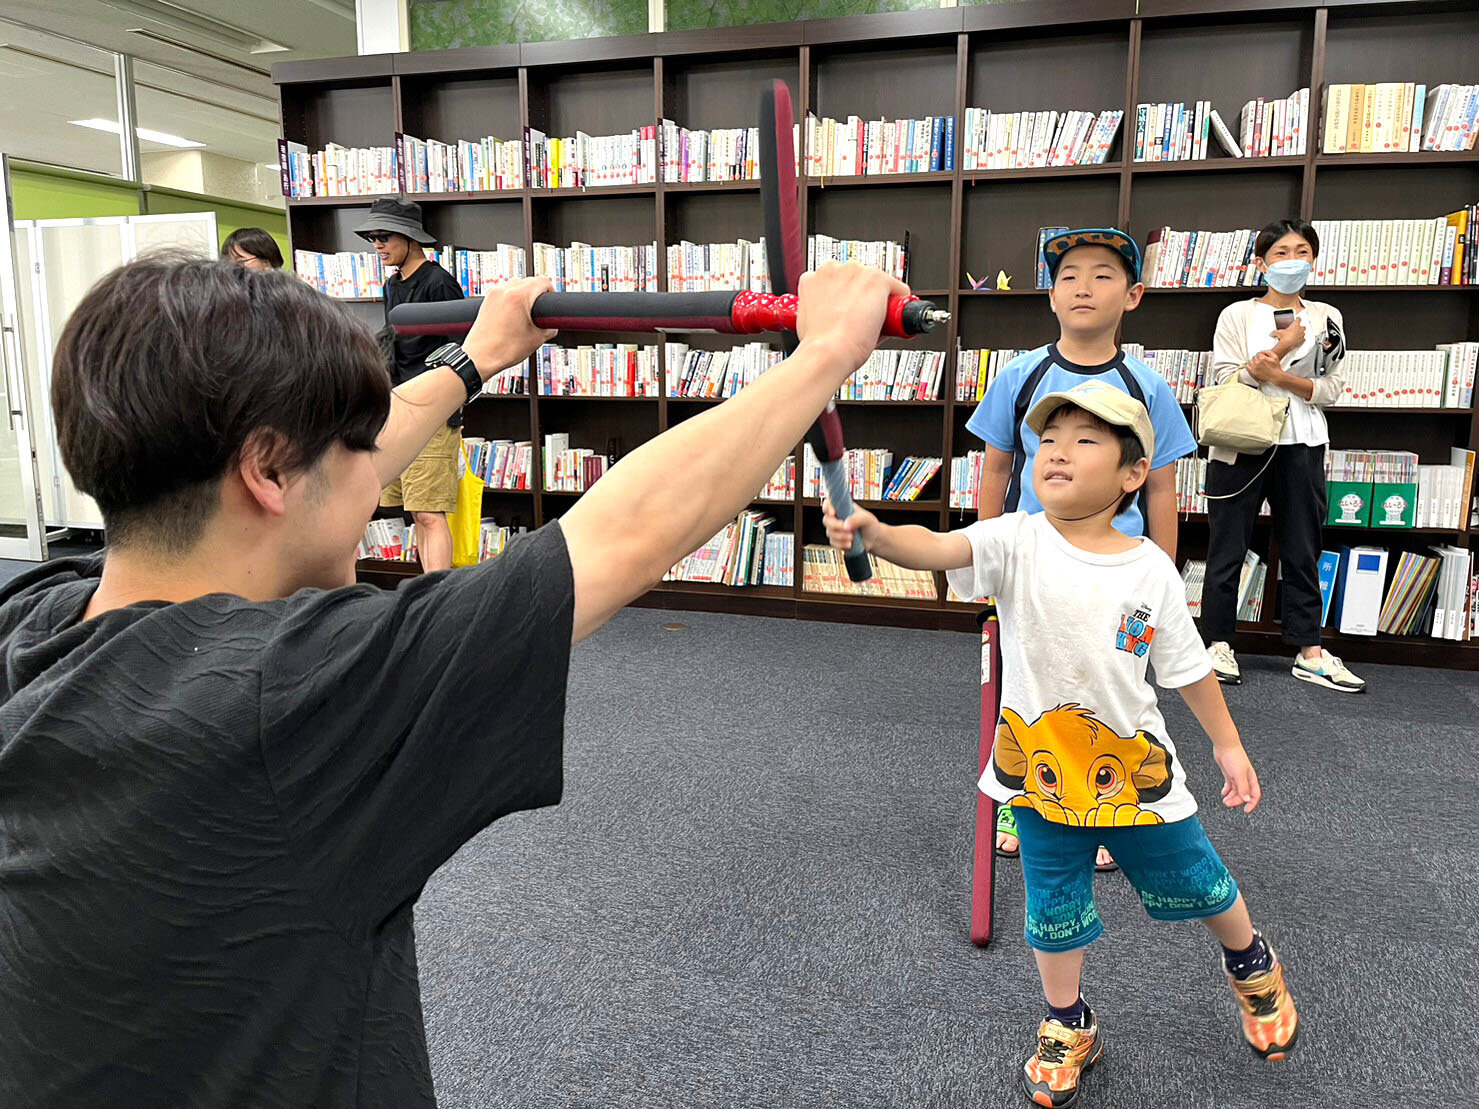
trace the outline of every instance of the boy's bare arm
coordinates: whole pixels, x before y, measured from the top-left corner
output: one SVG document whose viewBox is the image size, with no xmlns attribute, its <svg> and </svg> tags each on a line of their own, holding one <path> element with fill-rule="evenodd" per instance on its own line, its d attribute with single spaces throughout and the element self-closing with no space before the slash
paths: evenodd
<svg viewBox="0 0 1479 1109">
<path fill-rule="evenodd" d="M 858 508 L 845 524 L 836 516 L 830 503 L 824 500 L 824 524 L 832 546 L 845 550 L 851 547 L 854 533 L 861 535 L 865 549 L 901 567 L 922 570 L 947 570 L 967 567 L 973 563 L 974 555 L 970 542 L 958 533 L 938 533 L 917 525 L 892 526 L 881 523 L 872 512 Z"/>
<path fill-rule="evenodd" d="M 938 533 L 918 525 L 893 526 L 880 524 L 878 534 L 871 548 L 874 553 L 901 567 L 920 570 L 949 570 L 971 566 L 973 559 L 973 552 L 969 541 L 959 533 Z"/>
<path fill-rule="evenodd" d="M 1162 549 L 1174 562 L 1177 554 L 1178 528 L 1176 493 L 1176 467 L 1174 463 L 1150 471 L 1146 483 L 1146 533 L 1152 542 Z"/>
<path fill-rule="evenodd" d="M 1006 493 L 1012 469 L 1013 455 L 988 445 L 985 449 L 978 489 L 978 518 L 983 520 L 998 517 L 1003 513 Z"/>
<path fill-rule="evenodd" d="M 1261 800 L 1261 789 L 1258 779 L 1244 748 L 1238 731 L 1229 713 L 1215 674 L 1210 673 L 1195 683 L 1180 688 L 1179 692 L 1211 740 L 1215 759 L 1224 776 L 1225 782 L 1222 793 L 1224 804 L 1229 807 L 1243 807 L 1245 812 L 1251 812 Z"/>
</svg>

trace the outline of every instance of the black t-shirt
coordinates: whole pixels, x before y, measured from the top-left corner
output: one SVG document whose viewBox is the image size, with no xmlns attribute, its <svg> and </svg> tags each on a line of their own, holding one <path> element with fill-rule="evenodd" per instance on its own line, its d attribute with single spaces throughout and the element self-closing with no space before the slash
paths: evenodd
<svg viewBox="0 0 1479 1109">
<path fill-rule="evenodd" d="M 259 604 L 217 594 L 178 604 L 142 603 L 78 623 L 97 585 L 101 559 L 52 563 L 0 591 L 0 1103 L 7 1109 L 47 1106 L 410 1107 L 434 1105 L 421 1011 L 411 910 L 429 876 L 467 840 L 503 814 L 558 803 L 562 788 L 563 717 L 573 615 L 573 578 L 561 529 L 552 523 L 481 566 L 410 580 L 392 594 L 362 585 Z"/>
<path fill-rule="evenodd" d="M 388 312 L 398 304 L 446 301 L 464 299 L 465 294 L 455 278 L 438 263 L 424 261 L 407 279 L 393 273 L 385 282 L 385 304 L 388 328 Z M 436 336 L 397 336 L 394 340 L 394 356 L 392 370 L 393 384 L 399 385 L 425 371 L 425 359 L 449 340 Z M 450 427 L 462 426 L 462 418 L 460 410 L 447 422 Z"/>
</svg>

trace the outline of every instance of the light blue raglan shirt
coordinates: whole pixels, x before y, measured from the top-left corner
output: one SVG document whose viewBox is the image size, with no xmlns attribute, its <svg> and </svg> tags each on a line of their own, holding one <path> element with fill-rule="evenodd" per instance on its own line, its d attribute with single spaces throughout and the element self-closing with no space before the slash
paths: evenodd
<svg viewBox="0 0 1479 1109">
<path fill-rule="evenodd" d="M 1155 434 L 1155 452 L 1150 468 L 1159 469 L 1195 452 L 1197 446 L 1183 411 L 1168 383 L 1143 361 L 1120 352 L 1112 361 L 1096 366 L 1081 366 L 1062 357 L 1055 342 L 1012 359 L 999 373 L 966 425 L 970 430 L 990 446 L 1014 456 L 1003 512 L 1040 512 L 1042 508 L 1030 480 L 1040 438 L 1025 425 L 1025 417 L 1040 397 L 1096 379 L 1125 391 L 1147 406 Z M 1143 491 L 1131 508 L 1114 518 L 1115 527 L 1132 538 L 1145 534 Z"/>
</svg>

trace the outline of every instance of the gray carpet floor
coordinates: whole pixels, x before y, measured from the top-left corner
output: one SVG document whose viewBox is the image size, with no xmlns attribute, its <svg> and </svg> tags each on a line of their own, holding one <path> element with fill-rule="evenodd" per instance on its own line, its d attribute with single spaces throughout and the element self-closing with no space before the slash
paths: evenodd
<svg viewBox="0 0 1479 1109">
<path fill-rule="evenodd" d="M 564 804 L 494 824 L 437 874 L 416 910 L 429 1052 L 444 1107 L 1006 1107 L 1024 1104 L 1016 1079 L 1044 1005 L 1022 934 L 1023 895 L 1018 865 L 1000 867 L 996 940 L 980 950 L 967 935 L 978 732 L 978 642 L 975 636 L 630 609 L 575 653 L 570 691 Z M 1084 989 L 1106 1032 L 1105 1062 L 1086 1078 L 1083 1104 L 1104 1109 L 1474 1105 L 1470 1029 L 1479 969 L 1474 829 L 1479 819 L 1479 675 L 1394 667 L 1361 667 L 1373 692 L 1352 698 L 1296 683 L 1283 660 L 1245 658 L 1246 683 L 1228 697 L 1264 786 L 1265 803 L 1252 817 L 1222 811 L 1209 747 L 1179 697 L 1162 701 L 1212 837 L 1286 964 L 1305 1022 L 1299 1048 L 1286 1064 L 1263 1064 L 1244 1047 L 1214 942 L 1199 925 L 1150 922 L 1121 875 L 1100 876 L 1095 887 L 1109 933 L 1089 951 Z"/>
</svg>

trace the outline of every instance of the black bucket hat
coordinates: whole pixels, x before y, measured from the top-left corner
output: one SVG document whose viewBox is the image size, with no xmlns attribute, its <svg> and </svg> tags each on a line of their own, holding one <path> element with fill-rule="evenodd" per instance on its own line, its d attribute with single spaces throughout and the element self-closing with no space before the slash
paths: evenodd
<svg viewBox="0 0 1479 1109">
<path fill-rule="evenodd" d="M 392 197 L 385 197 L 374 201 L 365 220 L 353 228 L 354 233 L 367 238 L 373 232 L 391 232 L 403 235 L 423 245 L 433 245 L 437 240 L 422 227 L 422 213 L 419 204 Z"/>
</svg>

